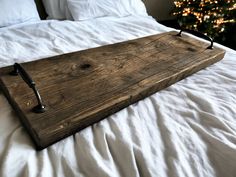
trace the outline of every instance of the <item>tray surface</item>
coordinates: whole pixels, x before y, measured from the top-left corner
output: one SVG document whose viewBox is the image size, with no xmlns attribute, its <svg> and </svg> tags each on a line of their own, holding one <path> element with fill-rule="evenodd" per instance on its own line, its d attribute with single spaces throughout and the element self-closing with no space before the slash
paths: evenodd
<svg viewBox="0 0 236 177">
<path fill-rule="evenodd" d="M 185 35 L 181 37 L 176 36 L 177 32 L 169 32 L 125 42 L 62 55 L 23 64 L 22 65 L 34 80 L 38 89 L 47 108 L 46 112 L 39 114 L 32 112 L 32 107 L 38 104 L 33 92 L 23 80 L 20 76 L 12 76 L 8 73 L 13 70 L 12 66 L 0 69 L 1 80 L 0 85 L 7 98 L 31 136 L 38 149 L 42 149 L 110 115 L 133 103 L 146 97 L 218 61 L 223 58 L 225 51 L 219 48 L 207 49 L 208 44 L 197 40 Z"/>
</svg>

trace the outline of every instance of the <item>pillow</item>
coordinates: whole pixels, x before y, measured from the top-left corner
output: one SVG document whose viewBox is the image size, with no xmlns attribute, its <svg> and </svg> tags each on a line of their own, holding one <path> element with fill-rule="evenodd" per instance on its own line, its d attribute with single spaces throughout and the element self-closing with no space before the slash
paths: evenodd
<svg viewBox="0 0 236 177">
<path fill-rule="evenodd" d="M 0 13 L 0 27 L 3 27 L 21 23 L 28 21 L 36 21 L 40 20 L 39 14 L 38 14 L 36 6 L 34 0 L 0 0 L 0 8 L 1 6 Z"/>
<path fill-rule="evenodd" d="M 124 5 L 124 8 L 130 13 L 128 14 L 137 15 L 148 16 L 146 8 L 142 0 L 121 0 Z"/>
<path fill-rule="evenodd" d="M 67 0 L 68 6 L 69 9 L 74 20 L 86 20 L 100 17 L 111 16 L 122 17 L 127 16 L 132 14 L 143 15 L 147 15 L 146 9 L 142 1 L 140 0 Z"/>
<path fill-rule="evenodd" d="M 67 0 L 43 0 L 43 3 L 46 11 L 48 15 L 48 19 L 57 19 L 59 20 L 72 19 L 72 18 L 69 11 L 67 4 Z"/>
</svg>

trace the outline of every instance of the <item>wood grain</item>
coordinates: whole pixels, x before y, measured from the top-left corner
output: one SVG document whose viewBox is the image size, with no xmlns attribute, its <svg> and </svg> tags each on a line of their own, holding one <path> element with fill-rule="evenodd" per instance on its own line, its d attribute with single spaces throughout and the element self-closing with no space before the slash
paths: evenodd
<svg viewBox="0 0 236 177">
<path fill-rule="evenodd" d="M 225 53 L 223 49 L 215 48 L 213 50 L 205 49 L 209 44 L 193 39 L 186 35 L 182 37 L 177 37 L 175 32 L 170 32 L 115 44 L 96 48 L 62 55 L 27 63 L 22 64 L 29 74 L 32 76 L 47 107 L 47 112 L 40 114 L 35 114 L 31 110 L 37 103 L 33 92 L 24 82 L 19 76 L 10 76 L 9 73 L 13 68 L 12 66 L 0 69 L 1 78 L 0 85 L 5 94 L 19 117 L 31 136 L 38 149 L 42 149 L 92 124 L 97 122 L 118 111 L 188 76 L 222 59 Z"/>
</svg>

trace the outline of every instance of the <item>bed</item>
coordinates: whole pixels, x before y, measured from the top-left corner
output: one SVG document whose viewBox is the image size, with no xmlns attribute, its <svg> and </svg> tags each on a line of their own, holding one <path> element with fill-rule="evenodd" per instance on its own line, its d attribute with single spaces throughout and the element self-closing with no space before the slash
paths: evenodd
<svg viewBox="0 0 236 177">
<path fill-rule="evenodd" d="M 199 176 L 216 177 L 236 177 L 236 171 L 236 61 L 236 51 L 220 45 L 216 45 L 226 50 L 226 54 L 223 60 L 161 91 L 120 111 L 93 125 L 41 151 L 36 151 L 28 135 L 1 91 L 0 92 L 0 177 L 30 177 L 93 176 L 100 177 L 109 176 L 136 177 L 140 176 L 181 177 Z M 124 41 L 173 30 L 158 23 L 150 16 L 130 15 L 122 18 L 106 17 L 83 21 L 57 20 L 48 20 L 23 23 L 6 27 L 0 29 L 0 67 L 8 66 L 13 64 L 36 60 L 47 57 Z"/>
</svg>

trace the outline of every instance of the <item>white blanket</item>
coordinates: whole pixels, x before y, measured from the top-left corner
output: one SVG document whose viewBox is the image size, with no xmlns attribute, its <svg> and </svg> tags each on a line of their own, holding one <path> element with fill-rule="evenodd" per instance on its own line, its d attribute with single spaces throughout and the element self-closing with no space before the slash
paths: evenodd
<svg viewBox="0 0 236 177">
<path fill-rule="evenodd" d="M 170 177 L 236 177 L 236 171 L 236 60 L 236 52 L 225 47 L 227 52 L 223 60 L 125 109 L 92 126 L 81 131 L 40 152 L 36 151 L 28 135 L 2 93 L 0 91 L 0 177 L 61 177 L 66 176 L 71 177 L 80 176 L 103 177 L 108 176 L 137 177 L 141 176 Z M 19 62 L 29 61 L 60 54 L 127 40 L 171 30 L 159 24 L 150 17 L 140 17 L 130 16 L 125 18 L 101 18 L 96 20 L 79 22 L 61 21 L 48 21 L 21 25 L 0 29 L 0 67 Z"/>
</svg>

